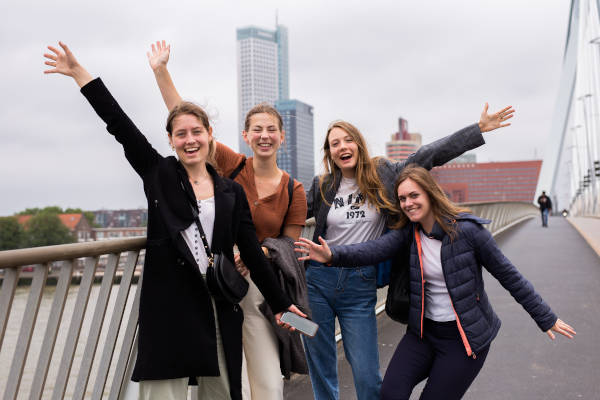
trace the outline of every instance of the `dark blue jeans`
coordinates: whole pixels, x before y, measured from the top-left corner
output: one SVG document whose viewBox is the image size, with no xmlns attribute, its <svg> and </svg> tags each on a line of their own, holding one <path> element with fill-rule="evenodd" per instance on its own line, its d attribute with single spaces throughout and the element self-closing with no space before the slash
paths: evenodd
<svg viewBox="0 0 600 400">
<path fill-rule="evenodd" d="M 545 227 L 549 226 L 548 225 L 548 221 L 549 209 L 545 209 L 541 211 L 542 222 L 542 226 Z"/>
<path fill-rule="evenodd" d="M 421 400 L 434 400 L 441 399 L 448 400 L 461 399 L 483 366 L 489 350 L 489 346 L 478 352 L 475 359 L 468 357 L 455 321 L 445 322 L 437 322 L 425 319 L 422 340 L 409 329 L 397 347 L 386 372 L 381 391 L 381 399 L 388 400 L 408 400 L 414 387 L 420 382 L 427 378 L 427 382 L 420 397 Z"/>
<path fill-rule="evenodd" d="M 337 346 L 335 340 L 335 317 L 339 320 L 345 354 L 352 368 L 356 392 L 358 400 L 370 400 L 379 399 L 380 388 L 382 380 L 379 371 L 379 358 L 377 342 L 377 328 L 375 315 L 376 293 L 376 272 L 374 266 L 353 268 L 330 267 L 311 264 L 306 271 L 309 299 L 313 320 L 320 325 L 315 338 L 303 338 L 315 400 L 338 399 L 339 393 L 337 374 Z"/>
</svg>

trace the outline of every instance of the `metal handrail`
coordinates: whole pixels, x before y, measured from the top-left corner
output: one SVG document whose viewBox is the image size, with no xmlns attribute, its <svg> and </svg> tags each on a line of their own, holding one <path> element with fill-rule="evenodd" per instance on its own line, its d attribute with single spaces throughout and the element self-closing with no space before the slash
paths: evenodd
<svg viewBox="0 0 600 400">
<path fill-rule="evenodd" d="M 28 393 L 30 399 L 52 398 L 59 399 L 69 396 L 74 399 L 93 398 L 122 399 L 127 391 L 137 348 L 136 336 L 141 277 L 136 290 L 132 294 L 133 278 L 140 254 L 146 243 L 146 237 L 129 238 L 5 251 L 0 252 L 0 268 L 3 272 L 0 294 L 0 359 L 12 351 L 9 374 L 0 377 L 0 382 L 5 381 L 3 399 L 15 399 Z M 527 218 L 537 215 L 539 211 L 531 203 L 476 203 L 466 204 L 476 215 L 495 220 L 488 229 L 494 234 Z M 24 312 L 11 318 L 21 320 L 15 347 L 3 345 L 19 278 L 24 275 L 23 267 L 32 265 L 33 270 L 29 275 L 29 291 Z M 50 271 L 59 268 L 51 306 L 45 326 L 39 326 L 38 315 Z M 81 276 L 69 321 L 62 320 L 69 289 L 73 287 L 74 274 Z M 30 346 L 34 332 L 43 332 L 43 339 L 39 353 L 30 354 Z M 57 336 L 65 336 L 64 345 L 57 356 L 53 372 L 51 368 Z M 315 228 L 314 218 L 310 218 L 301 234 L 311 239 Z M 24 374 L 34 375 L 30 385 L 20 385 Z M 93 284 L 101 276 L 100 287 L 92 297 Z M 117 292 L 115 302 L 109 308 L 109 300 L 115 288 Z M 80 364 L 73 368 L 78 348 L 84 352 L 77 360 Z M 25 371 L 26 365 L 36 365 L 34 372 Z M 52 380 L 52 388 L 45 388 L 49 375 Z M 115 277 L 121 264 L 120 279 L 116 284 Z M 102 271 L 97 271 L 100 262 L 106 262 Z M 91 321 L 83 334 L 86 317 Z M 379 292 L 379 297 L 385 296 L 385 289 Z M 29 362 L 31 357 L 37 357 L 37 361 Z M 106 338 L 102 341 L 101 335 L 104 331 Z M 88 303 L 94 309 L 88 312 Z M 96 300 L 90 304 L 90 299 L 95 296 Z M 112 362 L 116 351 L 117 361 Z"/>
</svg>

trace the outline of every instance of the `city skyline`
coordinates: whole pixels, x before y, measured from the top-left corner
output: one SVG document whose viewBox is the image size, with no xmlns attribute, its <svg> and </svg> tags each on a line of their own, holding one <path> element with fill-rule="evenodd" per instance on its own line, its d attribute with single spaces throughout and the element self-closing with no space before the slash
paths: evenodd
<svg viewBox="0 0 600 400">
<path fill-rule="evenodd" d="M 294 98 L 308 101 L 315 109 L 313 150 L 315 173 L 320 172 L 321 148 L 328 123 L 335 119 L 345 119 L 357 126 L 365 135 L 372 155 L 383 155 L 392 125 L 399 114 L 411 122 L 411 130 L 422 133 L 425 144 L 477 121 L 486 100 L 493 111 L 510 104 L 518 111 L 511 127 L 484 135 L 487 144 L 477 151 L 479 162 L 543 158 L 558 90 L 571 2 L 514 1 L 475 3 L 470 1 L 419 3 L 374 1 L 367 10 L 361 3 L 347 2 L 285 4 L 262 2 L 171 6 L 132 2 L 125 5 L 112 1 L 80 7 L 70 0 L 55 4 L 39 3 L 33 15 L 27 4 L 13 3 L 4 8 L 5 23 L 0 27 L 0 40 L 6 55 L 1 91 L 12 95 L 4 97 L 0 117 L 4 132 L 0 153 L 3 200 L 0 204 L 0 215 L 9 215 L 24 208 L 56 204 L 63 207 L 76 206 L 86 209 L 144 207 L 146 203 L 139 177 L 130 169 L 120 148 L 68 78 L 42 75 L 45 45 L 55 45 L 58 40 L 66 42 L 93 76 L 101 76 L 120 104 L 162 155 L 171 155 L 164 128 L 167 113 L 144 55 L 152 42 L 165 38 L 172 46 L 169 67 L 181 96 L 205 106 L 212 118 L 215 137 L 235 150 L 239 137 L 235 49 L 235 28 L 248 25 L 273 26 L 275 6 L 279 8 L 279 20 L 290 30 L 290 86 Z M 544 20 L 539 18 L 540 8 L 544 10 Z M 118 7 L 119 13 L 109 10 Z"/>
</svg>

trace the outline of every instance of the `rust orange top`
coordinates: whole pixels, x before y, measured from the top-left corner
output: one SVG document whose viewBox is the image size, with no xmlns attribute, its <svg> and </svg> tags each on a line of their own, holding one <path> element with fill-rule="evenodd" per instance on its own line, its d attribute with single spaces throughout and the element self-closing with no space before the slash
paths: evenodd
<svg viewBox="0 0 600 400">
<path fill-rule="evenodd" d="M 255 183 L 252 157 L 250 157 L 234 180 L 242 186 L 246 194 L 259 242 L 269 237 L 275 238 L 280 235 L 282 225 L 293 225 L 304 226 L 307 213 L 306 195 L 302 184 L 298 180 L 294 182 L 292 201 L 288 208 L 289 201 L 288 192 L 288 183 L 290 176 L 284 170 L 280 183 L 276 192 L 268 196 L 259 199 Z M 228 178 L 245 157 L 243 154 L 238 153 L 221 143 L 217 142 L 216 153 L 216 162 L 223 176 Z"/>
</svg>

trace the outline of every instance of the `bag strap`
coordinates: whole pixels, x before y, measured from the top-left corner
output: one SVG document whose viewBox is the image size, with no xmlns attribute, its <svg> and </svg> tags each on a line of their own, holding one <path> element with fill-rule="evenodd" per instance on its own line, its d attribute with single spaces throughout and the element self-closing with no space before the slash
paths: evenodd
<svg viewBox="0 0 600 400">
<path fill-rule="evenodd" d="M 292 176 L 290 174 L 287 187 L 288 191 L 288 205 L 286 213 L 284 217 L 284 220 L 287 215 L 291 206 L 293 196 L 294 184 L 294 180 Z M 284 225 L 282 224 L 280 232 L 280 236 L 284 234 L 283 233 Z"/>
<path fill-rule="evenodd" d="M 229 178 L 232 180 L 236 179 L 235 178 L 240 172 L 244 167 L 246 162 L 246 158 L 243 158 L 239 165 L 238 165 L 230 175 Z"/>
<path fill-rule="evenodd" d="M 214 263 L 214 255 L 211 250 L 208 244 L 205 233 L 203 229 L 200 221 L 198 212 L 194 206 L 190 204 L 196 225 L 199 231 L 205 250 L 208 260 L 208 267 L 212 267 Z"/>
</svg>

